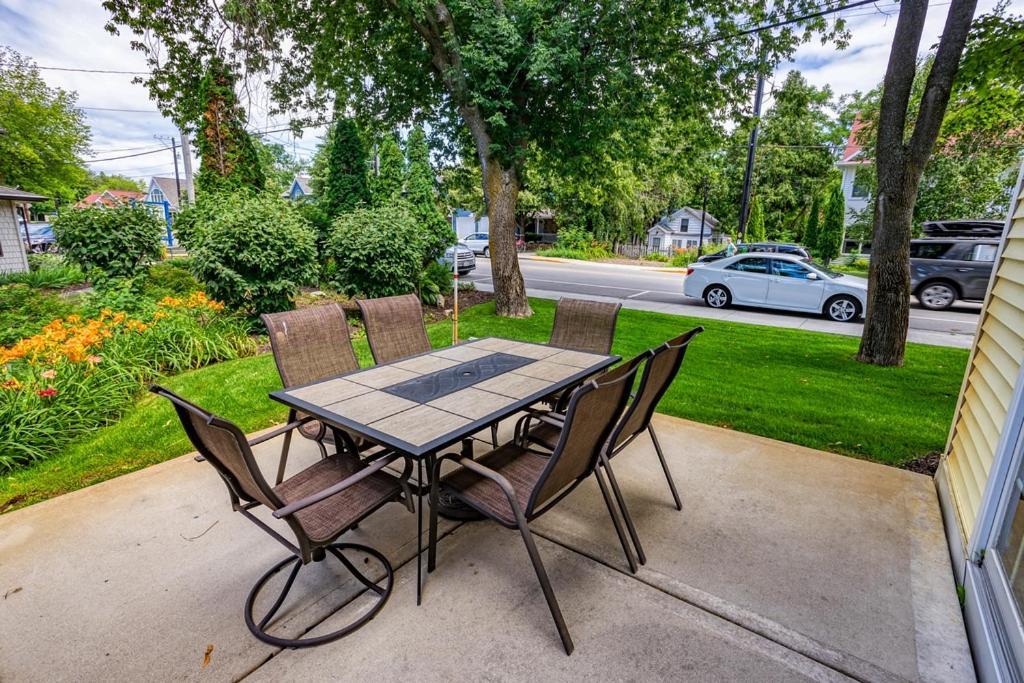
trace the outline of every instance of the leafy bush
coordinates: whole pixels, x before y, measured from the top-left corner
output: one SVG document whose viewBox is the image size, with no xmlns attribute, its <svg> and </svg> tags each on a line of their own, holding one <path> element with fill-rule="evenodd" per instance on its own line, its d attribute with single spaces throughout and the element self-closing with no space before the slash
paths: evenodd
<svg viewBox="0 0 1024 683">
<path fill-rule="evenodd" d="M 169 296 L 186 296 L 202 288 L 191 272 L 192 263 L 191 259 L 172 259 L 155 264 L 148 269 L 142 282 L 141 293 L 147 299 L 157 300 Z"/>
<path fill-rule="evenodd" d="M 164 227 L 160 220 L 143 208 L 126 206 L 113 208 L 89 208 L 64 211 L 53 224 L 55 238 L 63 253 L 68 260 L 77 264 L 95 280 L 101 278 L 134 277 L 146 263 L 160 258 L 162 252 L 161 243 Z"/>
<path fill-rule="evenodd" d="M 182 240 L 192 257 L 192 269 L 208 294 L 233 309 L 241 311 L 254 318 L 260 314 L 290 309 L 293 298 L 301 286 L 315 281 L 318 270 L 314 232 L 292 203 L 269 194 L 257 195 L 240 192 L 228 194 L 209 195 L 189 211 Z"/>
<path fill-rule="evenodd" d="M 643 256 L 643 260 L 658 262 L 668 262 L 670 257 L 660 252 L 650 252 Z"/>
<path fill-rule="evenodd" d="M 612 256 L 608 244 L 594 239 L 592 234 L 583 228 L 575 227 L 567 227 L 559 230 L 556 242 L 553 247 L 544 248 L 537 251 L 538 255 L 542 255 L 551 257 L 584 260 L 595 260 Z"/>
<path fill-rule="evenodd" d="M 163 371 L 179 371 L 254 353 L 258 344 L 247 335 L 248 321 L 223 311 L 223 305 L 197 292 L 186 298 L 166 298 L 151 307 L 151 312 L 136 317 L 107 309 L 92 319 L 72 314 L 52 321 L 39 332 L 8 347 L 0 347 L 0 474 L 57 453 L 62 447 L 77 436 L 116 419 L 143 387 Z"/>
<path fill-rule="evenodd" d="M 59 289 L 82 283 L 86 278 L 84 273 L 78 265 L 66 262 L 63 257 L 55 254 L 31 254 L 28 256 L 30 272 L 0 274 L 0 285 L 6 284 L 19 283 L 36 288 Z"/>
<path fill-rule="evenodd" d="M 589 232 L 582 228 L 576 227 L 565 227 L 560 230 L 557 235 L 556 246 L 562 249 L 584 251 L 589 250 L 594 242 L 593 235 Z"/>
<path fill-rule="evenodd" d="M 685 267 L 697 260 L 700 255 L 696 247 L 691 247 L 687 248 L 676 248 L 673 255 L 669 260 L 671 267 Z"/>
<path fill-rule="evenodd" d="M 443 306 L 445 297 L 453 291 L 453 275 L 452 270 L 440 263 L 433 261 L 421 273 L 418 289 L 420 298 L 425 305 Z"/>
<path fill-rule="evenodd" d="M 372 298 L 404 294 L 414 291 L 419 283 L 422 266 L 423 248 L 416 221 L 403 204 L 375 208 L 360 208 L 336 218 L 329 246 L 329 253 L 336 265 L 335 288 L 350 296 L 361 295 Z"/>
<path fill-rule="evenodd" d="M 24 337 L 36 334 L 42 327 L 53 319 L 72 314 L 76 309 L 76 305 L 71 301 L 53 292 L 42 291 L 25 284 L 18 283 L 0 287 L 0 346 L 12 344 Z"/>
</svg>

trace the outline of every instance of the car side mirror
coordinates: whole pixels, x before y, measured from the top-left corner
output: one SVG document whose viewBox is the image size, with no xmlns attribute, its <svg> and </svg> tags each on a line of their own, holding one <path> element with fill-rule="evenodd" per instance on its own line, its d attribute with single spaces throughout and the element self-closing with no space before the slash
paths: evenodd
<svg viewBox="0 0 1024 683">
<path fill-rule="evenodd" d="M 812 272 L 808 274 L 806 279 L 811 280 L 816 280 L 820 279 L 817 273 Z"/>
</svg>

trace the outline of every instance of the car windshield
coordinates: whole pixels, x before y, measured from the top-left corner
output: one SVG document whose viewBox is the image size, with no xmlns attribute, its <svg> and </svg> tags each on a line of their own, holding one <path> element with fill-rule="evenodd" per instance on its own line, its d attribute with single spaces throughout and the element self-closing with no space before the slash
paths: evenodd
<svg viewBox="0 0 1024 683">
<path fill-rule="evenodd" d="M 810 259 L 801 259 L 807 264 L 816 270 L 832 279 L 837 279 L 843 277 L 843 273 L 832 270 Z"/>
</svg>

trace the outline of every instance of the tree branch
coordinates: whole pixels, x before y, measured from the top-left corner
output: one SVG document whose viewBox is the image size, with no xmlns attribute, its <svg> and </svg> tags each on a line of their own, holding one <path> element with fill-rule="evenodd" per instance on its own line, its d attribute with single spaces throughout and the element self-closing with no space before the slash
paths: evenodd
<svg viewBox="0 0 1024 683">
<path fill-rule="evenodd" d="M 892 161 L 903 158 L 907 111 L 916 69 L 916 60 L 929 0 L 904 0 L 900 6 L 899 16 L 884 80 L 877 137 L 877 153 L 879 166 L 887 165 Z"/>
</svg>

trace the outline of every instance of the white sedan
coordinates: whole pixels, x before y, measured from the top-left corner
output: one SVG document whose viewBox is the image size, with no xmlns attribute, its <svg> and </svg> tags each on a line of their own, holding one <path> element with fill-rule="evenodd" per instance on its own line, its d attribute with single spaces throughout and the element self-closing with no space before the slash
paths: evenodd
<svg viewBox="0 0 1024 683">
<path fill-rule="evenodd" d="M 862 315 L 866 305 L 867 282 L 862 279 L 833 272 L 795 256 L 780 254 L 758 254 L 751 253 L 736 256 L 705 264 L 696 264 L 688 269 L 684 284 L 684 294 L 688 297 L 703 299 L 711 308 L 725 308 L 732 304 L 821 314 L 834 321 L 843 322 L 853 321 Z"/>
</svg>

